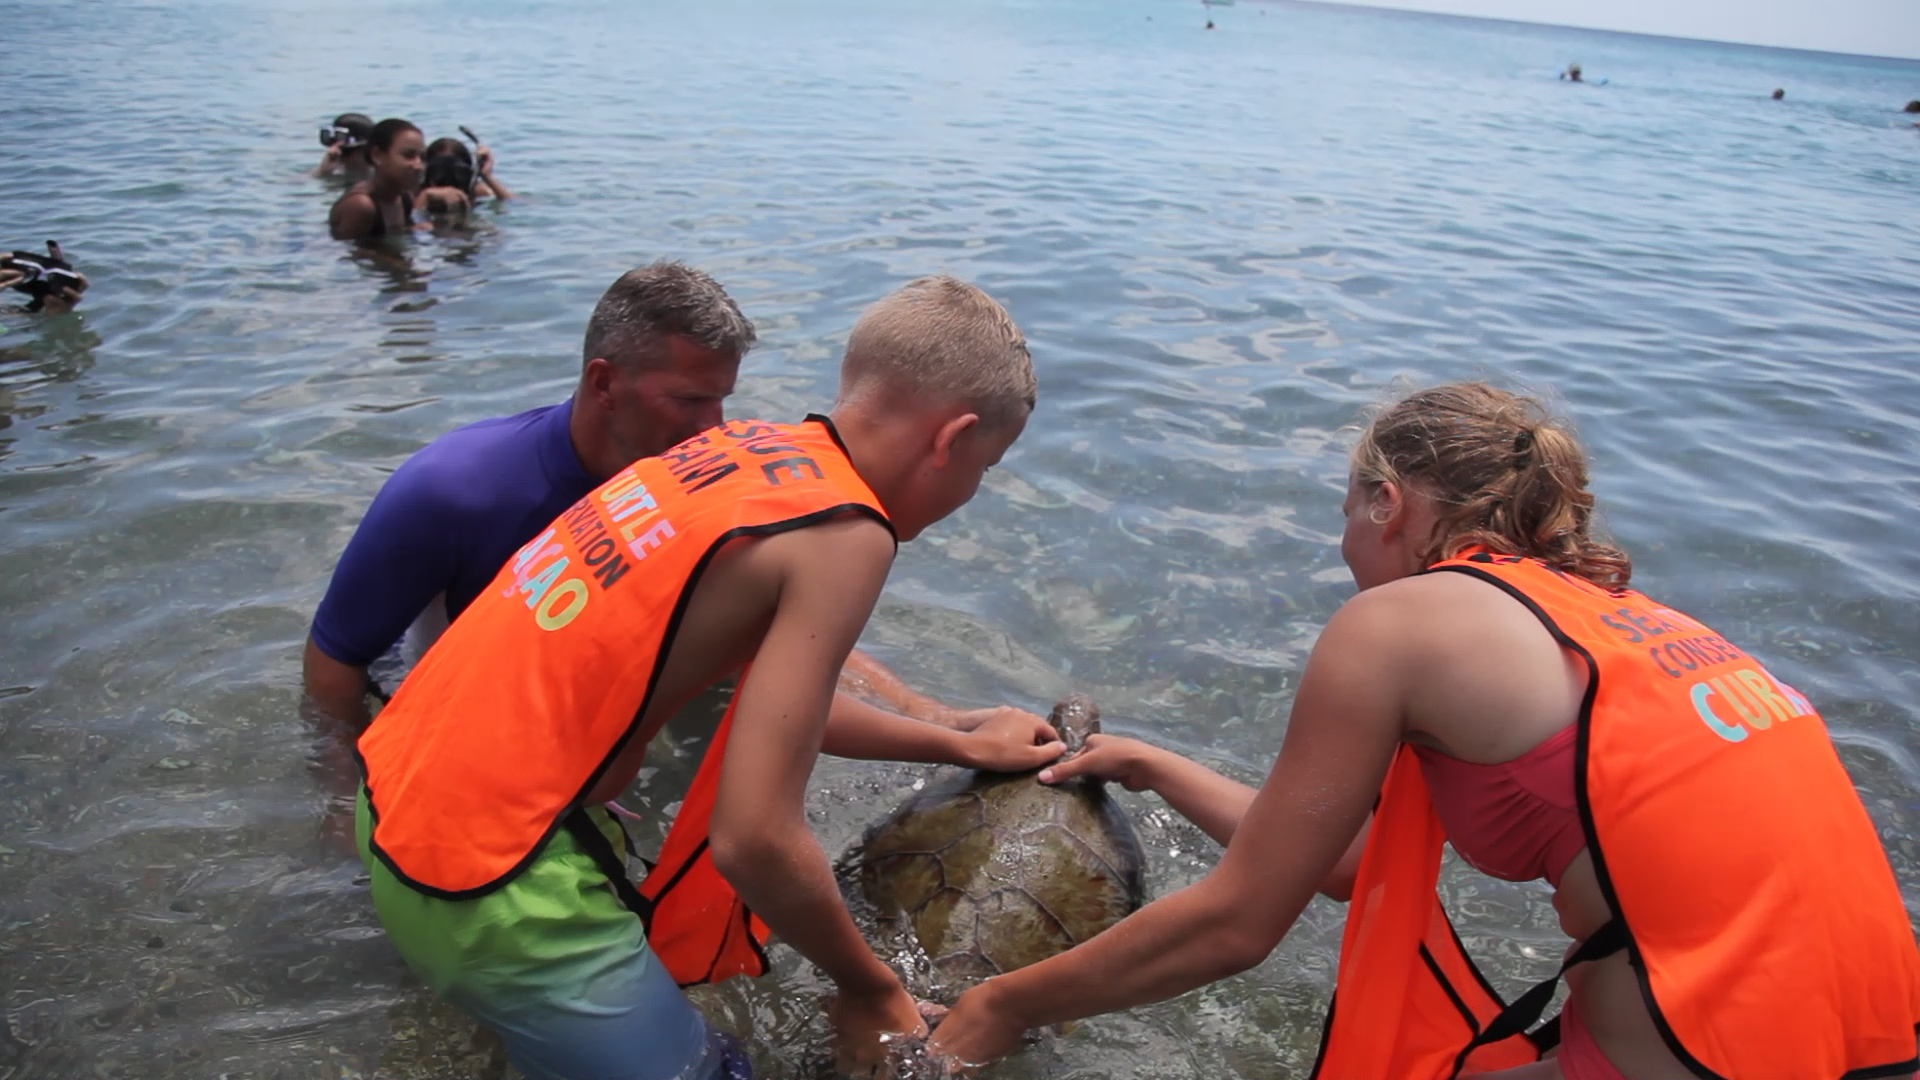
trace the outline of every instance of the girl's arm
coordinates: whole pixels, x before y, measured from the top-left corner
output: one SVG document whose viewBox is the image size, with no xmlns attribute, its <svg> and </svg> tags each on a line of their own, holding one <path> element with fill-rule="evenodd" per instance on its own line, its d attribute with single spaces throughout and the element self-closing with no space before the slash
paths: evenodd
<svg viewBox="0 0 1920 1080">
<path fill-rule="evenodd" d="M 476 146 L 477 164 L 480 180 L 475 190 L 476 195 L 489 195 L 498 199 L 505 200 L 513 198 L 512 194 L 494 175 L 494 155 L 490 148 L 484 145 Z"/>
<path fill-rule="evenodd" d="M 1027 968 L 987 980 L 963 996 L 935 1033 L 932 1049 L 964 1065 L 985 1063 L 1013 1049 L 1026 1029 L 1162 1000 L 1254 966 L 1272 950 L 1353 844 L 1373 806 L 1402 733 L 1405 697 L 1394 656 L 1405 617 L 1394 605 L 1363 592 L 1332 618 L 1309 659 L 1278 761 L 1232 834 L 1223 860 L 1202 882 L 1163 898 L 1079 947 Z"/>
</svg>

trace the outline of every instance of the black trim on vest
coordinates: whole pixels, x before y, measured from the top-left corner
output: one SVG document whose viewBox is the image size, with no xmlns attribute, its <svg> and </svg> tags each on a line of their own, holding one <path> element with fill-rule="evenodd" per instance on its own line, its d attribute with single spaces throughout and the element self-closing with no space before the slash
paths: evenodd
<svg viewBox="0 0 1920 1080">
<path fill-rule="evenodd" d="M 651 925 L 653 905 L 633 884 L 628 874 L 624 859 L 615 850 L 584 808 L 577 808 L 565 816 L 565 827 L 583 851 L 589 855 L 607 878 L 615 893 L 624 905 L 641 919 L 644 928 Z"/>
<path fill-rule="evenodd" d="M 1424 942 L 1419 946 L 1419 955 L 1433 978 L 1455 1007 L 1468 1029 L 1470 1041 L 1478 1036 L 1481 1030 L 1478 1019 L 1456 989 Z M 1456 1063 L 1455 1074 L 1460 1070 Z"/>
<path fill-rule="evenodd" d="M 1337 1004 L 1337 992 L 1330 997 L 1322 1029 L 1318 1050 L 1307 1080 L 1318 1080 L 1326 1058 Z"/>
<path fill-rule="evenodd" d="M 1542 1056 L 1559 1045 L 1561 1041 L 1561 1014 L 1556 1015 L 1525 1035 L 1533 1043 L 1536 1050 Z"/>
<path fill-rule="evenodd" d="M 1920 1071 L 1920 1054 L 1915 1057 L 1902 1062 L 1876 1066 L 1868 1066 L 1855 1069 L 1843 1074 L 1840 1080 L 1876 1080 L 1876 1078 L 1907 1077 Z M 1920 1024 L 1916 1024 L 1916 1038 L 1920 1040 Z"/>
<path fill-rule="evenodd" d="M 1573 966 L 1605 958 L 1618 952 L 1628 944 L 1624 924 L 1616 917 L 1590 935 L 1565 959 L 1555 975 L 1536 984 L 1503 1010 L 1461 1052 L 1457 1059 L 1454 1075 L 1458 1075 L 1468 1056 L 1474 1049 L 1516 1036 L 1532 1037 L 1529 1031 L 1538 1021 L 1552 999 L 1560 981 Z M 1553 1035 L 1557 1040 L 1557 1026 Z"/>
<path fill-rule="evenodd" d="M 1648 970 L 1615 891 L 1598 838 L 1588 794 L 1588 767 L 1593 708 L 1599 688 L 1600 676 L 1597 662 L 1591 653 L 1559 627 L 1540 605 L 1515 585 L 1480 567 L 1454 564 L 1433 566 L 1422 573 L 1449 572 L 1465 574 L 1493 585 L 1525 606 L 1562 647 L 1582 658 L 1590 675 L 1577 720 L 1575 776 L 1576 804 L 1602 896 L 1627 938 L 1626 950 L 1644 1001 L 1665 1045 L 1685 1067 L 1705 1080 L 1728 1080 L 1698 1061 L 1683 1045 L 1662 1012 L 1652 990 Z M 1466 559 L 1491 564 L 1494 557 L 1474 554 Z"/>
<path fill-rule="evenodd" d="M 1504 1010 L 1508 1004 L 1504 996 L 1498 992 L 1473 960 L 1450 917 L 1445 917 L 1445 922 L 1456 951 L 1489 999 L 1496 1003 Z M 1441 907 L 1443 916 L 1447 914 L 1443 903 Z"/>
</svg>

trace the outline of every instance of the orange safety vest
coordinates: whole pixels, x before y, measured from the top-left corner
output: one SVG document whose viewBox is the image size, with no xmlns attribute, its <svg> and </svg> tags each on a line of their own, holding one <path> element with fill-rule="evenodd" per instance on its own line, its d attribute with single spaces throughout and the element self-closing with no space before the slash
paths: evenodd
<svg viewBox="0 0 1920 1080">
<path fill-rule="evenodd" d="M 1920 952 L 1886 854 L 1819 717 L 1805 698 L 1701 623 L 1630 590 L 1609 591 L 1530 559 L 1477 552 L 1434 566 L 1491 582 L 1527 606 L 1565 648 L 1585 661 L 1590 680 L 1578 722 L 1576 793 L 1589 851 L 1614 919 L 1575 951 L 1561 970 L 1626 947 L 1648 1006 L 1669 1050 L 1700 1077 L 1833 1079 L 1907 1075 L 1920 1066 Z M 1557 1019 L 1529 1032 L 1551 999 L 1558 975 L 1508 1006 L 1473 966 L 1445 914 L 1436 890 L 1444 834 L 1415 755 L 1403 745 L 1383 787 L 1351 901 L 1334 998 L 1314 1075 L 1332 1080 L 1434 1080 L 1523 1064 L 1557 1042 Z"/>
<path fill-rule="evenodd" d="M 723 722 L 644 889 L 634 890 L 621 859 L 582 811 L 583 801 L 639 728 L 687 605 L 713 555 L 732 539 L 773 535 L 854 513 L 888 521 L 826 417 L 812 416 L 800 425 L 734 420 L 624 469 L 573 506 L 513 557 L 424 657 L 357 745 L 374 822 L 371 849 L 396 876 L 423 894 L 455 900 L 484 896 L 514 878 L 564 825 L 599 862 L 619 895 L 647 921 L 654 948 L 682 984 L 764 972 L 766 929 L 713 867 L 705 841 L 733 710 Z"/>
</svg>

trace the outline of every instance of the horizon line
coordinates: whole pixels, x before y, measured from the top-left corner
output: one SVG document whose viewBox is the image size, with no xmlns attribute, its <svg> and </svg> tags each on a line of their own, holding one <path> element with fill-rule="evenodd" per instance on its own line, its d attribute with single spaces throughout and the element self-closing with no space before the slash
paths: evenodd
<svg viewBox="0 0 1920 1080">
<path fill-rule="evenodd" d="M 1513 26 L 1567 29 L 1626 37 L 1721 45 L 1829 57 L 1920 63 L 1920 55 L 1904 55 L 1854 52 L 1838 50 L 1779 45 L 1643 31 L 1635 31 L 1570 23 L 1544 22 L 1498 16 L 1437 11 L 1421 8 L 1396 6 L 1392 0 L 1248 0 L 1253 3 L 1323 7 L 1351 8 L 1396 14 L 1460 19 L 1505 24 Z"/>
</svg>

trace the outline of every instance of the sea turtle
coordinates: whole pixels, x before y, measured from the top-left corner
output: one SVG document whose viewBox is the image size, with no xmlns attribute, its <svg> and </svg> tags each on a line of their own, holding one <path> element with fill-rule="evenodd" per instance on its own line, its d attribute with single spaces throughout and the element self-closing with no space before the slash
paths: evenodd
<svg viewBox="0 0 1920 1080">
<path fill-rule="evenodd" d="M 1144 899 L 1142 850 L 1130 822 L 1101 782 L 1085 779 L 1054 786 L 1040 784 L 1034 772 L 1004 775 L 959 769 L 939 776 L 867 833 L 854 858 L 861 892 L 880 917 L 909 922 L 935 985 L 915 990 L 947 1000 L 983 979 L 1045 959 L 1089 939 L 1138 909 Z M 1072 754 L 1099 728 L 1097 706 L 1085 695 L 1075 694 L 1057 703 L 1049 719 Z"/>
</svg>

